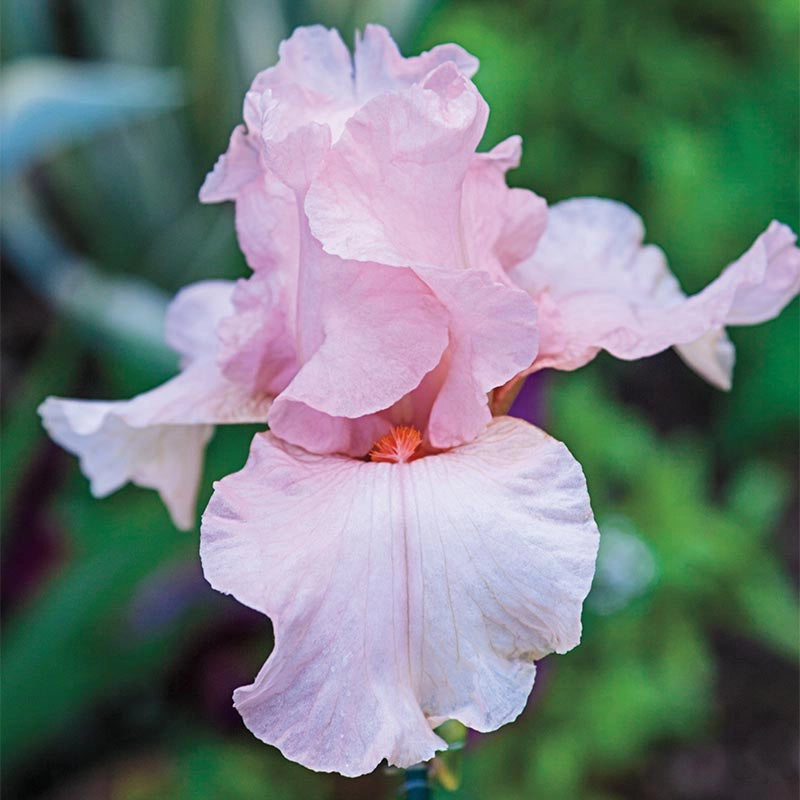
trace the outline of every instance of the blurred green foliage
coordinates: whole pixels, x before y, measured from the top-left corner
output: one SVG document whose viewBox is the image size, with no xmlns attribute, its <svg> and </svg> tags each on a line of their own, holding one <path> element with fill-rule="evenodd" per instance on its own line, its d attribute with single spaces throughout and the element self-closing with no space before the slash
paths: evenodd
<svg viewBox="0 0 800 800">
<path fill-rule="evenodd" d="M 458 41 L 482 59 L 477 83 L 492 107 L 486 146 L 517 132 L 525 137 L 524 163 L 511 179 L 554 201 L 583 193 L 616 197 L 642 212 L 652 240 L 664 247 L 686 290 L 695 291 L 744 250 L 772 217 L 798 225 L 797 6 L 788 0 L 692 3 L 683 0 L 399 2 L 222 0 L 2 0 L 4 252 L 22 286 L 12 292 L 42 316 L 34 333 L 15 336 L 30 311 L 4 308 L 4 327 L 23 343 L 4 376 L 2 452 L 4 547 L 17 546 L 30 534 L 25 520 L 45 520 L 63 540 L 61 558 L 5 615 L 2 665 L 4 782 L 21 796 L 144 798 L 380 797 L 394 792 L 396 779 L 379 776 L 370 783 L 328 780 L 290 764 L 239 727 L 227 734 L 201 709 L 170 697 L 197 643 L 236 616 L 238 605 L 211 592 L 198 577 L 196 536 L 174 532 L 155 494 L 128 487 L 106 501 L 93 501 L 74 461 L 56 458 L 39 427 L 34 408 L 46 394 L 126 397 L 162 381 L 174 360 L 159 347 L 152 324 L 170 293 L 189 281 L 246 274 L 235 240 L 231 207 L 199 205 L 195 193 L 239 119 L 243 94 L 256 71 L 274 62 L 278 42 L 293 25 L 318 21 L 348 30 L 369 20 L 388 22 L 408 54 L 442 41 Z M 752 643 L 767 664 L 797 660 L 798 611 L 785 553 L 787 522 L 796 499 L 798 308 L 796 301 L 778 321 L 733 333 L 739 355 L 734 390 L 727 396 L 704 386 L 670 354 L 633 365 L 603 357 L 577 375 L 560 375 L 549 384 L 550 432 L 567 443 L 584 467 L 603 536 L 600 570 L 586 613 L 584 643 L 570 655 L 545 660 L 531 706 L 519 722 L 469 745 L 458 755 L 464 780 L 452 798 L 603 798 L 644 796 L 624 783 L 666 745 L 714 739 L 721 721 L 720 676 L 732 668 L 719 654 L 718 636 Z M 254 428 L 219 431 L 211 447 L 199 509 L 207 500 L 212 480 L 242 466 Z M 146 733 L 102 747 L 98 708 L 128 720 L 142 695 L 155 707 L 150 722 L 121 724 Z M 270 646 L 267 625 L 242 638 L 243 682 L 254 675 Z M 51 464 L 48 492 L 32 518 L 25 487 L 43 453 Z M 188 587 L 164 619 L 158 598 Z M 51 778 L 34 778 L 56 753 L 60 759 Z"/>
</svg>

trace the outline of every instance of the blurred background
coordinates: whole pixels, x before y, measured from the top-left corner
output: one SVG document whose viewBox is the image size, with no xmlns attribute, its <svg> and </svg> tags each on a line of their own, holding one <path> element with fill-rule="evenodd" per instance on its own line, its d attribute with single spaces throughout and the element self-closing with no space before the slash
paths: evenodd
<svg viewBox="0 0 800 800">
<path fill-rule="evenodd" d="M 188 281 L 247 274 L 235 241 L 232 206 L 200 206 L 196 192 L 240 119 L 243 95 L 255 73 L 275 61 L 278 42 L 296 25 L 317 22 L 340 28 L 349 43 L 355 28 L 369 21 L 387 23 L 406 54 L 453 40 L 482 59 L 476 81 L 492 108 L 485 148 L 515 132 L 525 137 L 525 159 L 510 179 L 554 201 L 584 194 L 618 198 L 643 213 L 650 240 L 663 246 L 686 291 L 697 291 L 749 245 L 773 217 L 798 226 L 798 10 L 795 0 L 560 0 L 437 2 L 422 0 L 0 0 L 2 181 L 2 784 L 4 798 L 147 800 L 167 798 L 390 798 L 401 778 L 384 770 L 357 781 L 310 773 L 250 736 L 231 707 L 231 691 L 252 679 L 272 646 L 269 621 L 212 591 L 201 578 L 197 534 L 174 531 L 155 493 L 129 487 L 102 501 L 93 501 L 75 460 L 47 441 L 34 410 L 46 394 L 123 399 L 170 377 L 178 360 L 161 344 L 163 310 L 171 294 Z M 795 799 L 798 791 L 798 539 L 798 301 L 778 319 L 756 328 L 731 331 L 739 353 L 733 392 L 726 395 L 707 386 L 670 353 L 632 364 L 602 356 L 576 374 L 543 374 L 517 405 L 570 447 L 584 468 L 603 537 L 595 584 L 586 606 L 584 643 L 572 653 L 544 660 L 528 709 L 517 723 L 491 735 L 469 737 L 465 748 L 443 763 L 437 796 L 479 800 L 661 798 Z M 242 466 L 255 427 L 219 429 L 211 445 L 199 507 L 207 501 L 213 480 Z"/>
</svg>

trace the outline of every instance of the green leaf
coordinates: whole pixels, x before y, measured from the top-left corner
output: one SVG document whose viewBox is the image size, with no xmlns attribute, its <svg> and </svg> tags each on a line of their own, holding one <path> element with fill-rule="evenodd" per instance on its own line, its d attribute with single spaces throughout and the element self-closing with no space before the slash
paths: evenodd
<svg viewBox="0 0 800 800">
<path fill-rule="evenodd" d="M 180 81 L 175 72 L 110 63 L 87 63 L 55 58 L 20 59 L 5 66 L 0 81 L 0 133 L 3 143 L 0 171 L 6 176 L 24 169 L 35 161 L 78 140 L 89 138 L 144 117 L 178 107 L 183 102 Z"/>
</svg>

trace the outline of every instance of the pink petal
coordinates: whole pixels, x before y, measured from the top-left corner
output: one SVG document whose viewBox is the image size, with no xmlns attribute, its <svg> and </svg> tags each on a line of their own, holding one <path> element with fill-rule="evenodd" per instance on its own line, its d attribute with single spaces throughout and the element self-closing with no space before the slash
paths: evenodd
<svg viewBox="0 0 800 800">
<path fill-rule="evenodd" d="M 231 281 L 212 280 L 195 283 L 187 286 L 179 291 L 168 307 L 165 324 L 165 339 L 168 345 L 180 354 L 184 365 L 203 358 L 213 358 L 218 348 L 217 326 L 222 319 L 233 311 L 232 296 L 235 284 Z"/>
<path fill-rule="evenodd" d="M 236 199 L 235 225 L 238 242 L 249 266 L 255 271 L 278 270 L 289 276 L 296 271 L 298 258 L 298 216 L 296 200 L 293 193 L 276 177 L 264 171 L 258 180 L 252 182 L 240 191 Z"/>
<path fill-rule="evenodd" d="M 103 498 L 130 481 L 137 485 L 158 490 L 177 527 L 187 529 L 192 527 L 205 446 L 212 434 L 214 423 L 264 422 L 271 398 L 251 396 L 244 388 L 225 379 L 212 361 L 205 360 L 192 365 L 165 384 L 130 400 L 114 402 L 86 401 L 49 397 L 40 406 L 38 411 L 51 438 L 67 450 L 79 457 L 82 471 L 90 480 L 93 495 Z"/>
<path fill-rule="evenodd" d="M 573 648 L 579 642 L 581 605 L 591 582 L 598 539 L 582 472 L 564 446 L 524 422 L 500 417 L 474 444 L 405 464 L 370 463 L 337 456 L 313 456 L 266 433 L 256 437 L 245 469 L 219 482 L 202 522 L 201 554 L 206 577 L 215 588 L 272 617 L 277 646 L 252 685 L 238 689 L 233 698 L 247 726 L 257 737 L 280 748 L 284 755 L 312 769 L 354 775 L 370 772 L 383 758 L 400 767 L 426 760 L 445 745 L 430 728 L 450 717 L 478 730 L 490 731 L 514 719 L 524 706 L 535 676 L 534 659 Z"/>
<path fill-rule="evenodd" d="M 258 74 L 245 98 L 244 115 L 246 125 L 235 128 L 228 149 L 208 176 L 200 192 L 202 202 L 236 201 L 236 231 L 249 265 L 255 270 L 296 263 L 296 242 L 291 232 L 297 225 L 297 215 L 291 190 L 304 190 L 331 141 L 340 136 L 348 119 L 375 93 L 404 89 L 444 63 L 468 76 L 477 68 L 477 61 L 455 45 L 443 45 L 414 58 L 403 59 L 385 29 L 370 25 L 357 43 L 356 61 L 362 74 L 359 80 L 358 98 L 350 54 L 336 31 L 314 26 L 298 29 L 281 45 L 279 64 Z"/>
<path fill-rule="evenodd" d="M 674 345 L 684 346 L 684 359 L 713 382 L 722 386 L 729 384 L 733 358 L 732 347 L 716 334 L 727 324 L 753 324 L 774 317 L 797 293 L 800 286 L 800 252 L 794 245 L 795 237 L 788 228 L 774 221 L 742 257 L 725 269 L 719 278 L 698 294 L 686 299 L 659 248 L 643 244 L 644 229 L 639 217 L 623 204 L 595 198 L 580 198 L 560 203 L 550 209 L 548 227 L 532 258 L 511 271 L 510 276 L 537 299 L 541 332 L 540 353 L 534 368 L 549 366 L 570 370 L 584 365 L 603 348 L 619 358 L 634 359 L 655 353 Z"/>
<path fill-rule="evenodd" d="M 434 447 L 443 448 L 452 447 L 472 440 L 484 429 L 491 417 L 486 394 L 530 366 L 537 354 L 536 308 L 528 295 L 511 287 L 493 282 L 486 273 L 478 271 L 455 272 L 418 267 L 418 272 L 450 314 L 450 343 L 431 409 L 427 427 L 429 441 Z"/>
<path fill-rule="evenodd" d="M 131 428 L 117 414 L 124 411 L 125 402 L 113 403 L 71 400 L 49 397 L 38 409 L 51 438 L 68 451 L 80 457 L 81 470 L 90 479 L 92 495 L 104 498 L 130 481 L 141 487 L 157 489 L 176 527 L 186 530 L 192 528 L 205 446 L 214 431 L 212 425 L 156 425 L 145 428 Z"/>
<path fill-rule="evenodd" d="M 347 48 L 336 31 L 317 26 L 296 29 L 292 36 L 281 44 L 279 64 L 259 74 L 252 85 L 252 92 L 268 93 L 280 103 L 279 122 L 274 138 L 281 138 L 293 129 L 311 122 L 330 125 L 334 140 L 339 137 L 347 119 L 362 104 L 377 94 L 402 89 L 420 81 L 442 63 L 451 62 L 469 78 L 478 67 L 477 60 L 456 45 L 444 45 L 412 58 L 403 58 L 386 30 L 380 26 L 368 25 L 362 38 L 357 36 L 354 65 Z"/>
<path fill-rule="evenodd" d="M 506 272 L 531 255 L 546 226 L 547 218 L 547 206 L 544 200 L 528 190 L 508 188 L 504 174 L 519 165 L 521 153 L 521 140 L 519 136 L 513 136 L 499 144 L 489 152 L 474 155 L 464 182 L 461 203 L 463 236 L 467 263 L 488 271 L 497 280 L 506 281 Z"/>
<path fill-rule="evenodd" d="M 336 31 L 316 26 L 296 29 L 292 36 L 281 44 L 278 64 L 260 73 L 253 82 L 245 104 L 245 119 L 250 130 L 258 130 L 252 120 L 254 116 L 268 115 L 270 119 L 268 129 L 260 131 L 264 141 L 278 141 L 302 127 L 312 123 L 329 128 L 334 138 L 338 138 L 347 119 L 359 107 L 355 97 L 352 62 L 349 52 Z M 258 112 L 252 115 L 252 110 L 257 108 Z"/>
<path fill-rule="evenodd" d="M 411 270 L 354 262 L 344 262 L 319 252 L 318 256 L 327 262 L 319 266 L 317 275 L 318 287 L 314 304 L 321 333 L 296 376 L 276 400 L 269 417 L 270 427 L 282 438 L 316 452 L 320 451 L 319 431 L 305 417 L 303 406 L 331 417 L 358 418 L 386 409 L 416 387 L 427 373 L 436 367 L 448 343 L 448 314 L 424 283 Z M 361 442 L 366 449 L 354 454 L 363 455 L 371 442 Z M 332 442 L 326 437 L 326 450 Z"/>
<path fill-rule="evenodd" d="M 226 379 L 214 362 L 205 361 L 191 366 L 170 380 L 158 387 L 126 402 L 126 409 L 118 413 L 130 426 L 139 427 L 165 423 L 193 425 L 200 424 L 223 424 L 264 422 L 272 399 L 268 394 L 256 395 L 251 393 L 248 388 Z"/>
<path fill-rule="evenodd" d="M 345 454 L 356 458 L 366 456 L 377 439 L 388 432 L 394 422 L 390 410 L 383 410 L 355 418 L 334 416 L 318 410 L 301 401 L 293 399 L 282 393 L 272 407 L 268 420 L 269 427 L 285 440 L 316 454 Z"/>
<path fill-rule="evenodd" d="M 345 132 L 329 153 L 306 198 L 305 207 L 312 233 L 321 241 L 326 251 L 344 258 L 401 266 L 421 264 L 464 267 L 461 239 L 461 185 L 485 126 L 488 108 L 475 88 L 452 63 L 446 63 L 429 75 L 424 83 L 400 92 L 381 95 L 370 101 L 348 122 Z"/>
<path fill-rule="evenodd" d="M 290 326 L 288 293 L 281 274 L 275 271 L 265 272 L 261 271 L 248 279 L 238 281 L 234 292 L 232 313 L 221 321 L 218 328 L 221 345 L 219 361 L 222 372 L 229 380 L 246 387 L 254 395 L 276 395 L 288 385 L 298 368 L 293 331 Z"/>
<path fill-rule="evenodd" d="M 274 268 L 285 269 L 290 265 L 296 265 L 297 253 L 297 208 L 293 192 L 263 166 L 260 160 L 263 148 L 260 132 L 261 118 L 259 114 L 257 121 L 250 117 L 250 123 L 257 122 L 258 128 L 247 133 L 242 125 L 234 129 L 227 152 L 220 157 L 200 190 L 200 201 L 207 203 L 233 200 L 237 203 L 235 221 L 238 240 L 249 266 L 255 270 Z"/>
<path fill-rule="evenodd" d="M 387 29 L 378 25 L 368 24 L 362 37 L 357 34 L 354 58 L 356 94 L 360 101 L 364 102 L 382 92 L 402 89 L 420 81 L 441 64 L 452 61 L 467 78 L 472 77 L 478 69 L 479 61 L 456 44 L 440 45 L 417 56 L 406 58 L 402 56 Z"/>
<path fill-rule="evenodd" d="M 490 420 L 487 393 L 529 367 L 536 355 L 536 309 L 529 295 L 517 288 L 493 282 L 486 272 L 452 271 L 421 267 L 411 270 L 361 262 L 346 262 L 322 252 L 316 240 L 309 236 L 301 261 L 304 293 L 298 307 L 304 311 L 296 336 L 302 369 L 276 400 L 269 417 L 270 427 L 282 438 L 315 453 L 338 452 L 359 456 L 366 454 L 374 440 L 392 424 L 413 424 L 428 430 L 428 441 L 434 448 L 451 447 L 474 439 Z"/>
<path fill-rule="evenodd" d="M 296 85 L 319 95 L 352 97 L 352 80 L 353 70 L 350 52 L 337 31 L 318 25 L 296 28 L 291 37 L 280 44 L 278 64 L 263 71 L 254 80 L 251 90 L 261 92 L 268 89 L 279 94 L 282 87 Z"/>
<path fill-rule="evenodd" d="M 269 140 L 265 147 L 265 163 L 275 176 L 291 189 L 300 194 L 299 204 L 302 208 L 302 197 L 319 169 L 324 157 L 330 148 L 331 134 L 329 126 L 310 123 L 289 133 L 283 138 Z"/>
<path fill-rule="evenodd" d="M 748 251 L 725 269 L 718 279 L 697 296 L 705 298 L 713 294 L 716 302 L 725 302 L 724 323 L 728 325 L 753 325 L 772 319 L 800 292 L 800 250 L 795 245 L 797 237 L 789 227 L 774 220 L 757 239 Z"/>
<path fill-rule="evenodd" d="M 236 199 L 240 191 L 250 182 L 257 179 L 261 173 L 258 146 L 249 138 L 244 125 L 238 125 L 232 133 L 227 151 L 219 157 L 211 172 L 207 175 L 198 195 L 203 203 L 210 203 Z"/>
</svg>

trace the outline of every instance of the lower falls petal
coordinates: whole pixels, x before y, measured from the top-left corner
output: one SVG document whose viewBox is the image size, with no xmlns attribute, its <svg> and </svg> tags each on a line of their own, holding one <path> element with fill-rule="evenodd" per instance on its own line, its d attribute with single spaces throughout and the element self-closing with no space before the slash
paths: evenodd
<svg viewBox="0 0 800 800">
<path fill-rule="evenodd" d="M 252 685 L 236 690 L 235 703 L 251 732 L 308 768 L 354 775 L 369 772 L 383 759 L 402 767 L 427 759 L 446 745 L 431 729 L 442 720 L 453 717 L 478 730 L 495 730 L 521 713 L 533 683 L 536 659 L 574 647 L 579 642 L 581 605 L 591 583 L 598 539 L 581 468 L 563 445 L 525 422 L 500 417 L 473 443 L 406 463 L 374 463 L 336 455 L 315 456 L 267 434 L 256 435 L 246 466 L 219 482 L 203 519 L 201 545 L 204 573 L 213 587 L 273 618 L 276 647 Z"/>
</svg>

